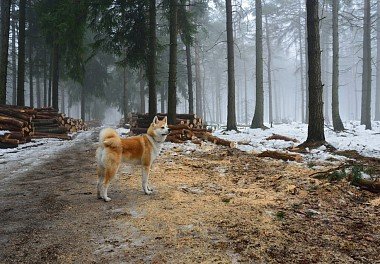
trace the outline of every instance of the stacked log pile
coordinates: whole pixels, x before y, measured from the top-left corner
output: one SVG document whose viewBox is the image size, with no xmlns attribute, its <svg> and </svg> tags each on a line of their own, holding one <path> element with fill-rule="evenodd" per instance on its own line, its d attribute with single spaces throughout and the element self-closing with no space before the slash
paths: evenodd
<svg viewBox="0 0 380 264">
<path fill-rule="evenodd" d="M 167 137 L 166 141 L 176 143 L 183 143 L 190 140 L 192 142 L 196 144 L 200 144 L 204 141 L 208 141 L 218 145 L 222 145 L 230 147 L 234 147 L 236 143 L 213 136 L 210 129 L 206 129 L 202 119 L 192 114 L 177 114 L 177 119 L 175 125 L 169 125 L 171 132 Z M 152 122 L 152 118 L 145 114 L 132 114 L 129 118 L 128 122 L 131 126 L 130 130 L 132 134 L 136 135 L 146 133 L 148 128 Z M 167 114 L 158 114 L 158 119 L 163 119 Z"/>
<path fill-rule="evenodd" d="M 186 125 L 191 128 L 199 129 L 203 129 L 204 127 L 204 123 L 202 118 L 198 117 L 194 114 L 177 114 L 176 125 Z M 152 121 L 152 118 L 147 114 L 143 114 L 131 113 L 128 118 L 126 122 L 130 124 L 131 129 L 136 128 L 148 128 Z M 158 113 L 157 115 L 159 119 L 163 119 L 167 114 Z"/>
<path fill-rule="evenodd" d="M 71 139 L 68 133 L 86 129 L 85 125 L 83 121 L 67 117 L 63 114 L 52 108 L 36 108 L 2 105 L 0 108 L 0 130 L 7 131 L 0 134 L 0 148 L 5 148 L 16 147 L 20 144 L 30 142 L 32 139 L 43 138 Z"/>
</svg>

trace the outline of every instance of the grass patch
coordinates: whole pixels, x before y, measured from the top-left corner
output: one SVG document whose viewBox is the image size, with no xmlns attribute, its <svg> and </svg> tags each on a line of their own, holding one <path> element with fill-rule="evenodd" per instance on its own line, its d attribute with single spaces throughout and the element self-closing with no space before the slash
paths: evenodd
<svg viewBox="0 0 380 264">
<path fill-rule="evenodd" d="M 277 220 L 281 220 L 280 221 L 284 220 L 285 216 L 285 212 L 283 211 L 278 211 L 276 214 L 276 216 Z"/>
</svg>

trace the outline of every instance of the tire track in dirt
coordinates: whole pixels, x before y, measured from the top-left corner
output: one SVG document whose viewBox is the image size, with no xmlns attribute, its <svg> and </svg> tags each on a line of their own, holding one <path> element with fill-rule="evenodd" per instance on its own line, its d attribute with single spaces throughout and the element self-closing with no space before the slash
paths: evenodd
<svg viewBox="0 0 380 264">
<path fill-rule="evenodd" d="M 0 220 L 2 224 L 0 230 L 1 237 L 0 242 L 0 263 L 27 263 L 56 262 L 60 263 L 77 262 L 89 263 L 96 260 L 93 254 L 97 246 L 94 242 L 103 229 L 99 226 L 109 219 L 101 213 L 106 209 L 104 203 L 99 203 L 94 196 L 95 169 L 94 160 L 95 142 L 98 133 L 94 132 L 90 137 L 76 143 L 70 147 L 63 149 L 46 162 L 29 170 L 20 170 L 22 175 L 15 175 L 14 179 L 8 178 L 0 192 Z M 40 151 L 37 147 L 34 151 Z"/>
</svg>

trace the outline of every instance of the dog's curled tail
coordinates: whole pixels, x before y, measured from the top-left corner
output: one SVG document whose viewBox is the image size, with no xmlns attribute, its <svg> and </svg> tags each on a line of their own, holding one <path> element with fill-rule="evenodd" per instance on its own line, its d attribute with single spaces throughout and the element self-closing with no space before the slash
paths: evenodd
<svg viewBox="0 0 380 264">
<path fill-rule="evenodd" d="M 118 134 L 114 129 L 110 128 L 104 128 L 100 133 L 99 138 L 99 142 L 101 146 L 105 147 L 118 148 L 121 146 L 121 142 L 120 138 Z"/>
</svg>

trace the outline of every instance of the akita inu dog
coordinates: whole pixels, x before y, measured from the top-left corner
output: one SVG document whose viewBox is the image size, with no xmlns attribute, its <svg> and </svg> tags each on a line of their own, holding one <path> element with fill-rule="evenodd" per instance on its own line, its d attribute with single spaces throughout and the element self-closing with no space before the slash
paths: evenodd
<svg viewBox="0 0 380 264">
<path fill-rule="evenodd" d="M 147 194 L 151 194 L 153 190 L 149 187 L 148 182 L 149 174 L 152 163 L 156 159 L 160 152 L 162 145 L 170 131 L 167 124 L 167 117 L 160 121 L 156 116 L 148 129 L 147 134 L 125 138 L 120 138 L 117 132 L 111 128 L 106 128 L 101 131 L 99 137 L 99 146 L 97 149 L 96 154 L 98 174 L 97 195 L 99 199 L 102 199 L 107 202 L 111 200 L 107 195 L 107 191 L 111 180 L 118 170 L 122 160 L 130 164 L 142 166 L 142 187 L 146 195 Z"/>
</svg>

